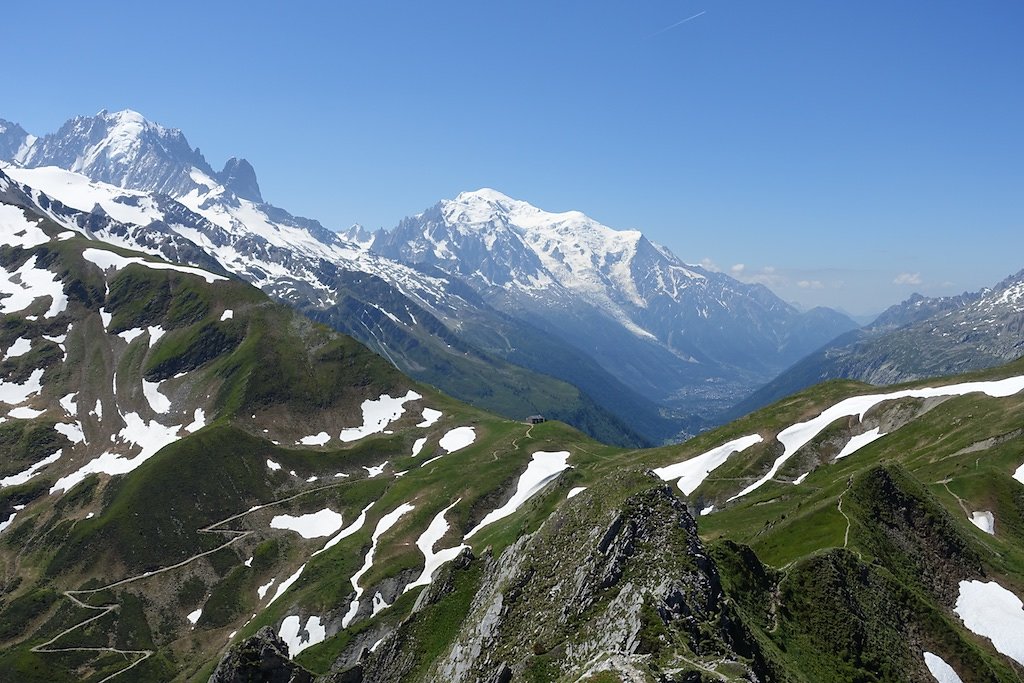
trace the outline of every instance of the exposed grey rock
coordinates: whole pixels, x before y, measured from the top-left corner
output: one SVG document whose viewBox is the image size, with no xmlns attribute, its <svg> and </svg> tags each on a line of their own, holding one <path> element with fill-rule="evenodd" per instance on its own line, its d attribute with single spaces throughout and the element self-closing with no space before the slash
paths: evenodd
<svg viewBox="0 0 1024 683">
<path fill-rule="evenodd" d="M 288 658 L 288 646 L 269 626 L 265 626 L 252 636 L 241 643 L 231 648 L 218 665 L 208 683 L 312 683 L 314 676 Z"/>
</svg>

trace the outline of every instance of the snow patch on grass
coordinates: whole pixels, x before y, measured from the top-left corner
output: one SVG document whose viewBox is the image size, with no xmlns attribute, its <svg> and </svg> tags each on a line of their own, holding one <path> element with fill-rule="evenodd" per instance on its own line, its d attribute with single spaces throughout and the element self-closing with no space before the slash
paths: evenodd
<svg viewBox="0 0 1024 683">
<path fill-rule="evenodd" d="M 50 297 L 51 302 L 43 317 L 51 318 L 66 310 L 68 301 L 59 278 L 49 270 L 36 267 L 36 256 L 32 255 L 17 271 L 11 272 L 0 265 L 0 313 L 9 314 L 24 310 L 39 298 Z"/>
<path fill-rule="evenodd" d="M 423 428 L 429 427 L 436 423 L 443 414 L 442 411 L 429 408 L 423 408 L 422 415 L 423 421 L 417 424 L 416 427 Z"/>
<path fill-rule="evenodd" d="M 989 511 L 977 511 L 972 512 L 970 521 L 981 530 L 991 535 L 994 535 L 994 522 L 995 522 L 993 513 Z"/>
<path fill-rule="evenodd" d="M 43 469 L 47 466 L 57 461 L 62 456 L 62 450 L 57 450 L 55 453 L 37 462 L 27 469 L 19 473 L 0 479 L 0 489 L 25 483 L 33 478 Z"/>
<path fill-rule="evenodd" d="M 724 464 L 733 453 L 740 452 L 755 444 L 762 442 L 763 438 L 758 434 L 753 434 L 735 439 L 687 460 L 654 470 L 655 474 L 665 481 L 672 481 L 678 479 L 678 488 L 686 495 L 690 495 L 706 478 L 713 470 Z"/>
<path fill-rule="evenodd" d="M 21 337 L 14 341 L 5 354 L 2 360 L 7 360 L 21 356 L 29 352 L 31 348 L 31 340 Z M 0 205 L 1 208 L 5 205 Z"/>
<path fill-rule="evenodd" d="M 979 392 L 995 398 L 1011 396 L 1024 389 L 1024 376 L 1016 376 L 1000 380 L 968 382 L 935 387 L 925 387 L 891 392 L 850 397 L 839 402 L 812 419 L 792 425 L 778 433 L 777 440 L 784 445 L 784 452 L 778 457 L 765 475 L 729 499 L 734 500 L 752 492 L 772 479 L 786 461 L 830 424 L 841 418 L 857 415 L 861 421 L 870 409 L 882 402 L 906 398 L 930 398 L 946 396 L 959 396 Z"/>
<path fill-rule="evenodd" d="M 325 431 L 321 431 L 319 434 L 311 436 L 307 436 L 300 439 L 296 444 L 311 446 L 322 446 L 330 441 L 330 435 Z"/>
<path fill-rule="evenodd" d="M 427 437 L 423 437 L 416 440 L 413 445 L 412 450 L 412 457 L 415 457 L 419 455 L 426 443 L 428 439 Z"/>
<path fill-rule="evenodd" d="M 339 438 L 343 441 L 348 442 L 358 440 L 375 433 L 379 433 L 385 430 L 390 423 L 398 419 L 404 412 L 404 403 L 422 398 L 422 396 L 410 389 L 404 397 L 393 398 L 387 394 L 382 394 L 377 400 L 367 399 L 362 403 L 363 423 L 360 427 L 342 429 Z"/>
<path fill-rule="evenodd" d="M 110 269 L 119 270 L 131 265 L 135 264 L 156 270 L 170 270 L 200 277 L 211 284 L 216 281 L 227 281 L 226 277 L 214 274 L 202 269 L 163 262 L 148 261 L 139 257 L 125 257 L 108 250 L 92 248 L 87 248 L 82 253 L 83 257 L 105 271 Z"/>
<path fill-rule="evenodd" d="M 315 615 L 308 618 L 304 628 L 300 630 L 300 616 L 293 615 L 287 617 L 283 620 L 278 636 L 288 644 L 289 655 L 293 658 L 304 650 L 326 640 L 326 627 L 321 622 L 321 618 Z M 306 635 L 299 635 L 304 631 Z"/>
<path fill-rule="evenodd" d="M 465 539 L 469 539 L 483 528 L 514 513 L 524 503 L 541 490 L 564 470 L 569 468 L 568 459 L 570 455 L 568 451 L 550 452 L 538 451 L 533 454 L 532 459 L 526 470 L 519 478 L 516 491 L 510 500 L 501 507 L 487 514 L 476 527 L 466 534 Z"/>
<path fill-rule="evenodd" d="M 580 487 L 575 487 L 570 490 L 567 495 L 567 499 L 570 499 L 581 493 L 587 489 L 587 486 L 578 486 Z"/>
<path fill-rule="evenodd" d="M 852 436 L 847 443 L 836 456 L 835 461 L 851 455 L 862 448 L 885 435 L 878 427 L 858 435 Z"/>
<path fill-rule="evenodd" d="M 457 427 L 447 432 L 439 441 L 439 446 L 449 453 L 451 453 L 470 445 L 475 441 L 476 435 L 473 427 Z"/>
<path fill-rule="evenodd" d="M 406 586 L 403 592 L 407 592 L 415 587 L 429 585 L 436 570 L 445 563 L 455 559 L 464 548 L 469 547 L 464 544 L 434 552 L 433 547 L 446 534 L 450 527 L 444 516 L 462 499 L 458 499 L 435 516 L 428 527 L 416 541 L 416 545 L 425 557 L 425 567 L 418 578 Z"/>
<path fill-rule="evenodd" d="M 297 532 L 304 538 L 309 539 L 329 536 L 337 531 L 342 527 L 343 519 L 341 514 L 327 508 L 317 512 L 298 516 L 286 515 L 278 515 L 273 517 L 270 523 L 271 528 L 290 530 Z"/>
<path fill-rule="evenodd" d="M 363 566 L 350 578 L 356 594 L 351 603 L 348 611 L 342 620 L 342 628 L 347 628 L 355 617 L 359 608 L 359 603 L 363 590 L 359 585 L 359 579 L 369 571 L 373 564 L 373 559 L 380 537 L 396 524 L 404 514 L 414 509 L 412 504 L 404 503 L 396 509 L 382 517 L 378 522 L 372 535 L 371 546 L 365 557 Z"/>
<path fill-rule="evenodd" d="M 959 582 L 959 593 L 954 610 L 967 628 L 976 634 L 991 640 L 995 649 L 1020 664 L 1024 663 L 1024 604 L 1017 596 L 994 581 L 986 582 L 973 580 Z"/>
</svg>

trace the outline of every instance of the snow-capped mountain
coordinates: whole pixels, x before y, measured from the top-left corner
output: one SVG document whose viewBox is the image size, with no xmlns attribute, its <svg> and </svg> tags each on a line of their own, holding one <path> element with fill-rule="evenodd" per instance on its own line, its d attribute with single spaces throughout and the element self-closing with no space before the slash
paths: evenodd
<svg viewBox="0 0 1024 683">
<path fill-rule="evenodd" d="M 744 284 L 724 274 L 687 264 L 636 230 L 616 231 L 577 211 L 551 213 L 491 189 L 462 193 L 400 223 L 394 231 L 376 233 L 371 250 L 404 262 L 436 267 L 465 281 L 492 305 L 557 332 L 568 341 L 592 350 L 608 370 L 631 382 L 637 381 L 635 364 L 626 360 L 646 355 L 630 347 L 660 347 L 660 361 L 641 371 L 644 383 L 662 388 L 664 398 L 679 389 L 680 364 L 695 364 L 710 377 L 733 379 L 738 371 L 765 378 L 855 325 L 846 317 L 827 309 L 804 315 L 760 285 Z"/>
<path fill-rule="evenodd" d="M 316 221 L 296 217 L 279 208 L 242 197 L 197 166 L 189 166 L 186 194 L 174 195 L 118 186 L 55 166 L 27 167 L 14 162 L 2 166 L 31 204 L 59 222 L 83 230 L 92 237 L 211 270 L 237 274 L 282 301 L 362 341 L 402 369 L 457 396 L 518 418 L 538 412 L 562 419 L 602 439 L 627 443 L 659 442 L 682 430 L 678 422 L 661 417 L 657 406 L 618 383 L 580 353 L 546 340 L 542 332 L 519 329 L 465 288 L 438 272 L 433 276 L 374 254 L 326 229 Z M 518 367 L 468 343 L 454 332 L 483 329 L 482 336 L 527 339 L 527 346 L 546 346 L 545 358 L 561 358 L 561 377 L 589 386 L 585 393 L 553 377 L 536 374 L 544 369 Z M 250 166 L 229 162 L 235 179 L 257 186 Z M 165 170 L 187 163 L 164 156 L 161 162 Z M 144 137 L 147 131 L 167 130 L 147 123 L 136 128 Z M 111 149 L 113 140 L 96 141 L 90 149 Z M 135 150 L 144 147 L 143 142 L 124 145 Z M 50 146 L 62 146 L 50 136 Z M 603 397 L 596 403 L 589 394 Z"/>
<path fill-rule="evenodd" d="M 414 377 L 434 384 L 463 399 L 511 415 L 544 412 L 598 433 L 594 410 L 555 401 L 565 388 L 542 389 L 555 377 L 581 387 L 599 406 L 656 441 L 678 434 L 680 416 L 698 414 L 707 417 L 764 382 L 795 359 L 853 326 L 851 320 L 826 309 L 803 315 L 765 289 L 687 264 L 636 231 L 615 231 L 578 212 L 552 214 L 492 190 L 463 193 L 401 223 L 393 232 L 371 235 L 357 225 L 340 234 L 263 201 L 254 169 L 243 159 L 230 159 L 218 174 L 180 131 L 153 123 L 132 110 L 72 118 L 58 131 L 38 139 L 10 123 L 0 135 L 6 173 L 41 203 L 58 202 L 78 215 L 65 217 L 103 239 L 173 259 L 239 275 L 309 315 L 359 339 Z"/>
</svg>

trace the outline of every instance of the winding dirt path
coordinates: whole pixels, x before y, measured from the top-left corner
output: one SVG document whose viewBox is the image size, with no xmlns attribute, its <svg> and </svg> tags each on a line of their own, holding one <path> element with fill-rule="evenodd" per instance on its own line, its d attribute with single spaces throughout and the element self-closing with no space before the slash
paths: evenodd
<svg viewBox="0 0 1024 683">
<path fill-rule="evenodd" d="M 289 496 L 256 506 L 248 510 L 225 518 L 198 530 L 201 533 L 232 534 L 232 538 L 212 549 L 198 553 L 177 563 L 116 581 L 98 588 L 81 590 L 64 590 L 63 595 L 77 606 L 85 609 L 97 611 L 98 613 L 71 626 L 44 643 L 30 648 L 33 653 L 83 652 L 114 653 L 138 658 L 126 667 L 102 679 L 99 683 L 105 683 L 139 665 L 155 653 L 151 650 L 125 650 L 109 647 L 52 647 L 52 645 L 67 635 L 88 625 L 119 609 L 121 605 L 117 602 L 98 606 L 89 604 L 78 597 L 92 595 L 180 568 L 208 555 L 215 553 L 254 533 L 254 530 L 232 529 L 220 529 L 221 526 L 260 510 L 279 505 L 316 492 L 347 486 L 352 481 L 344 481 L 308 489 Z"/>
</svg>

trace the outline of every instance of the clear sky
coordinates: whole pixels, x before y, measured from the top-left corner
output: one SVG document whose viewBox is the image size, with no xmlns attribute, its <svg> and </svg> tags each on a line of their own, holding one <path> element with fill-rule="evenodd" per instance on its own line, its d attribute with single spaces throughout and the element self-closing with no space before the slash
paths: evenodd
<svg viewBox="0 0 1024 683">
<path fill-rule="evenodd" d="M 740 0 L 441 2 L 40 2 L 5 5 L 1 30 L 5 80 L 0 115 L 42 135 L 73 115 L 129 108 L 184 132 L 217 168 L 232 154 L 253 162 L 267 200 L 336 229 L 357 222 L 384 228 L 462 190 L 489 186 L 549 210 L 578 209 L 615 228 L 639 228 L 689 262 L 705 261 L 748 280 L 763 281 L 788 300 L 836 305 L 857 314 L 877 311 L 915 291 L 933 295 L 978 289 L 1024 267 L 1024 2 L 917 0 L 851 2 Z"/>
</svg>

